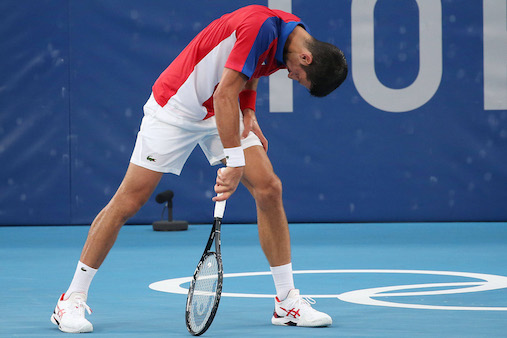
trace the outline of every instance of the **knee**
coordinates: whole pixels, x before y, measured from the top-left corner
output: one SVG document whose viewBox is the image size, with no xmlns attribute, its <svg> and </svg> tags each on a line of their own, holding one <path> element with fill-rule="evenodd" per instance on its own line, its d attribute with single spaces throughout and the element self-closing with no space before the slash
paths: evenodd
<svg viewBox="0 0 507 338">
<path fill-rule="evenodd" d="M 113 211 L 117 216 L 121 218 L 123 222 L 125 222 L 136 214 L 140 209 L 146 202 L 146 200 L 137 196 L 127 196 L 115 195 L 109 205 L 109 209 Z"/>
<path fill-rule="evenodd" d="M 259 206 L 268 205 L 268 206 L 281 201 L 282 199 L 282 184 L 280 179 L 274 174 L 269 177 L 266 177 L 264 180 L 253 187 L 253 196 Z"/>
<path fill-rule="evenodd" d="M 126 202 L 124 213 L 124 216 L 128 219 L 134 216 L 141 208 L 145 203 L 146 201 L 141 200 L 137 199 L 133 199 L 135 200 L 130 200 Z"/>
</svg>

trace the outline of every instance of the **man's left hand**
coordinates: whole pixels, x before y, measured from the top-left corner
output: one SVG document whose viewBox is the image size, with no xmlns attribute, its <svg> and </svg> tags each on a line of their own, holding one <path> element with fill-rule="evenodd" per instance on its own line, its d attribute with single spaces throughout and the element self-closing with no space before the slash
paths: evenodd
<svg viewBox="0 0 507 338">
<path fill-rule="evenodd" d="M 243 139 L 247 137 L 251 130 L 260 140 L 265 151 L 267 152 L 268 148 L 268 142 L 263 134 L 261 129 L 256 119 L 255 112 L 251 109 L 246 108 L 243 112 L 243 117 L 244 129 L 241 136 Z"/>
</svg>

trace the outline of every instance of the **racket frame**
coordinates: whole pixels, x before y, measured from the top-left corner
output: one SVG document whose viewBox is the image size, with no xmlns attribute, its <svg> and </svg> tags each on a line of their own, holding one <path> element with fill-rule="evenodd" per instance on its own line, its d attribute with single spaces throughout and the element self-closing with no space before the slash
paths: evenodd
<svg viewBox="0 0 507 338">
<path fill-rule="evenodd" d="M 220 300 L 222 291 L 223 277 L 223 267 L 221 253 L 221 229 L 222 219 L 225 207 L 225 201 L 216 202 L 215 206 L 213 227 L 212 227 L 210 235 L 204 251 L 194 273 L 193 278 L 188 291 L 185 315 L 185 319 L 187 328 L 190 333 L 195 336 L 202 335 L 210 326 L 216 314 Z M 208 255 L 213 254 L 216 256 L 218 267 L 218 275 L 215 302 L 205 325 L 199 332 L 194 332 L 190 325 L 190 312 L 197 275 Z M 211 251 L 211 248 L 214 241 L 215 245 L 215 252 Z"/>
</svg>

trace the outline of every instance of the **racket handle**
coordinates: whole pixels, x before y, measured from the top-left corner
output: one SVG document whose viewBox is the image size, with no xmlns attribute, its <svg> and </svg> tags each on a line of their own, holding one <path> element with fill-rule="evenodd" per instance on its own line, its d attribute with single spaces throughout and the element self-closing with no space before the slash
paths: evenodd
<svg viewBox="0 0 507 338">
<path fill-rule="evenodd" d="M 225 199 L 224 201 L 219 201 L 215 202 L 214 214 L 214 218 L 223 218 L 224 213 L 226 204 L 226 203 Z M 218 194 L 218 196 L 220 195 L 222 194 Z"/>
</svg>

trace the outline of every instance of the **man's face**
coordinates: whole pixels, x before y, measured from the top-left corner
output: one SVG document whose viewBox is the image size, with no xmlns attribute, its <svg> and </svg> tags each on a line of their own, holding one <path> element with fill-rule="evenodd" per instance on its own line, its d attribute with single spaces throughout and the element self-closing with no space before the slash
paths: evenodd
<svg viewBox="0 0 507 338">
<path fill-rule="evenodd" d="M 311 84 L 309 80 L 307 79 L 307 75 L 305 71 L 302 66 L 302 63 L 300 62 L 298 58 L 294 58 L 288 57 L 286 61 L 286 65 L 289 73 L 288 76 L 289 78 L 298 82 L 302 85 L 309 90 L 310 90 Z"/>
</svg>

